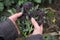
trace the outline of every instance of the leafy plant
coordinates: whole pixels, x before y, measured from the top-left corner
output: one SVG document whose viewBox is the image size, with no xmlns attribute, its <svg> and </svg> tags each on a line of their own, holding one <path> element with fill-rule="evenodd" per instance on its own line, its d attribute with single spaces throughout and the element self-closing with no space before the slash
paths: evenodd
<svg viewBox="0 0 60 40">
<path fill-rule="evenodd" d="M 47 28 L 51 26 L 49 25 L 56 25 L 56 23 L 55 12 L 50 9 L 46 9 L 44 6 L 41 8 L 40 8 L 42 4 L 43 5 L 46 4 L 52 4 L 52 1 L 54 0 L 0 0 L 0 14 L 1 18 L 0 16 L 0 22 L 4 21 L 8 18 L 7 17 L 14 14 L 18 12 L 23 12 L 23 14 L 17 21 L 18 26 L 19 24 L 19 28 L 21 32 L 21 33 L 24 37 L 28 37 L 28 35 L 32 33 L 33 29 L 34 29 L 32 24 L 31 23 L 30 19 L 32 18 L 30 17 L 34 17 L 39 24 L 39 25 L 43 23 L 44 24 L 46 24 L 44 27 L 44 31 L 48 31 L 45 29 L 47 27 Z M 47 40 L 49 39 L 51 38 L 47 38 Z M 7 14 L 4 14 L 5 13 Z M 2 15 L 2 16 L 1 17 L 1 15 Z M 8 15 L 9 16 L 7 16 L 7 15 Z M 46 25 L 47 25 L 48 26 L 46 26 Z M 41 5 L 40 5 L 40 4 L 41 4 Z"/>
<path fill-rule="evenodd" d="M 56 40 L 58 39 L 54 36 L 48 35 L 47 34 L 43 36 L 43 39 L 46 40 Z"/>
<path fill-rule="evenodd" d="M 4 7 L 4 6 L 3 2 L 0 2 L 0 11 L 3 11 Z"/>
<path fill-rule="evenodd" d="M 6 16 L 2 16 L 1 18 L 0 16 L 0 22 L 6 21 L 7 17 Z"/>
<path fill-rule="evenodd" d="M 23 14 L 20 18 L 20 30 L 23 32 L 21 32 L 24 37 L 28 37 L 28 35 L 32 33 L 33 29 L 33 26 L 30 21 L 32 16 L 33 17 L 34 17 L 39 24 L 40 26 L 43 22 L 43 24 L 47 23 L 49 27 L 52 23 L 53 25 L 55 22 L 54 23 L 51 21 L 55 19 L 55 15 L 53 11 L 49 9 L 50 10 L 46 9 L 43 8 L 43 10 L 39 8 L 39 5 L 35 6 L 34 5 L 34 4 L 30 2 L 26 2 L 28 3 L 23 4 L 22 8 L 23 12 L 22 10 Z M 47 20 L 47 21 L 46 22 L 46 20 Z M 45 27 L 45 26 L 44 25 L 44 27 Z"/>
<path fill-rule="evenodd" d="M 13 7 L 13 5 L 16 6 L 20 6 L 25 3 L 30 1 L 33 2 L 40 3 L 38 4 L 48 2 L 50 4 L 51 4 L 53 0 L 46 0 L 48 1 L 44 0 L 0 0 L 0 9 L 2 12 L 5 7 L 8 8 L 8 9 Z"/>
<path fill-rule="evenodd" d="M 33 0 L 36 1 L 34 2 L 41 3 L 42 0 Z"/>
</svg>

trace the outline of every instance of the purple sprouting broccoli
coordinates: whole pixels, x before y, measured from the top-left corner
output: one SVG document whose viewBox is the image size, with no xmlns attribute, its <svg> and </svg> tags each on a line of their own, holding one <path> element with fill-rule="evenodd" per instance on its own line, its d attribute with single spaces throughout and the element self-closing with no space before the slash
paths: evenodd
<svg viewBox="0 0 60 40">
<path fill-rule="evenodd" d="M 26 3 L 22 6 L 23 10 L 27 12 L 28 10 L 34 6 L 35 5 L 31 2 L 28 2 Z"/>
<path fill-rule="evenodd" d="M 44 19 L 45 13 L 43 11 L 39 10 L 34 10 L 36 11 L 32 11 L 29 15 L 30 20 L 32 16 L 33 17 L 34 17 L 39 24 L 39 25 L 43 23 L 44 23 Z"/>
</svg>

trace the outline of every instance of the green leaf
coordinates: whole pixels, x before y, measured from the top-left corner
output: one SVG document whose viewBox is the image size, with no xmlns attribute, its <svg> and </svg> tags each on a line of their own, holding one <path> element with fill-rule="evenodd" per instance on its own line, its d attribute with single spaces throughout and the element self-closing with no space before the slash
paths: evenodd
<svg viewBox="0 0 60 40">
<path fill-rule="evenodd" d="M 4 6 L 3 2 L 0 2 L 0 11 L 3 11 L 4 7 Z"/>
<path fill-rule="evenodd" d="M 12 16 L 15 12 L 16 14 L 16 9 L 12 8 L 12 9 L 7 10 Z"/>
<path fill-rule="evenodd" d="M 23 0 L 19 0 L 17 4 L 17 5 L 21 6 L 20 5 L 24 3 L 24 1 Z"/>
<path fill-rule="evenodd" d="M 7 7 L 11 6 L 14 2 L 14 0 L 4 0 L 4 5 Z"/>
<path fill-rule="evenodd" d="M 44 1 L 46 0 L 42 0 L 42 3 L 46 2 Z"/>
<path fill-rule="evenodd" d="M 13 15 L 13 13 L 11 9 L 7 11 L 12 15 Z"/>
<path fill-rule="evenodd" d="M 53 3 L 52 2 L 52 0 L 49 0 L 49 4 Z"/>
<path fill-rule="evenodd" d="M 13 13 L 16 13 L 16 9 L 14 8 L 12 8 Z"/>
<path fill-rule="evenodd" d="M 34 2 L 39 3 L 41 3 L 42 0 L 34 0 Z"/>
<path fill-rule="evenodd" d="M 12 5 L 11 4 L 10 0 L 4 0 L 5 7 L 6 6 Z"/>
<path fill-rule="evenodd" d="M 2 0 L 0 0 L 0 1 L 4 1 Z"/>
<path fill-rule="evenodd" d="M 43 34 L 43 39 L 46 40 L 57 40 L 56 36 L 53 36 L 45 34 L 44 36 Z"/>
<path fill-rule="evenodd" d="M 2 16 L 1 18 L 0 16 L 0 22 L 6 21 L 7 17 L 6 16 Z"/>
</svg>

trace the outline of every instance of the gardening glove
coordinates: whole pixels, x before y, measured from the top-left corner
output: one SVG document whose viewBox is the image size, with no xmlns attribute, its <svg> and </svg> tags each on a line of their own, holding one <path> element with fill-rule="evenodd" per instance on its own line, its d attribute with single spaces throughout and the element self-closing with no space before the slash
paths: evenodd
<svg viewBox="0 0 60 40">
<path fill-rule="evenodd" d="M 34 30 L 32 34 L 33 35 L 38 35 L 38 34 L 42 35 L 43 31 L 43 24 L 39 25 L 38 24 L 34 18 L 31 18 L 31 21 L 34 26 Z"/>
<path fill-rule="evenodd" d="M 17 13 L 9 17 L 10 20 L 12 21 L 16 28 L 18 32 L 19 35 L 20 33 L 20 32 L 17 26 L 16 21 L 18 18 L 19 17 L 23 14 L 20 12 L 21 13 Z"/>
</svg>

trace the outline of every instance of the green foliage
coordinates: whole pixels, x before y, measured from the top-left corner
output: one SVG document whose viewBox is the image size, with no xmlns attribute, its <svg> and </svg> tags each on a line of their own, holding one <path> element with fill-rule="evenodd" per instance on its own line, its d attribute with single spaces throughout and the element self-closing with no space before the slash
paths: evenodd
<svg viewBox="0 0 60 40">
<path fill-rule="evenodd" d="M 50 5 L 52 2 L 52 0 L 49 0 Z"/>
<path fill-rule="evenodd" d="M 3 2 L 0 2 L 0 11 L 3 11 L 4 7 L 4 6 Z"/>
<path fill-rule="evenodd" d="M 52 2 L 52 0 L 47 1 L 45 0 L 0 0 L 0 11 L 4 11 L 3 10 L 5 7 L 4 6 L 8 7 L 6 8 L 11 8 L 13 5 L 14 4 L 17 6 L 19 6 L 29 1 L 39 3 L 43 3 L 47 2 L 48 5 L 48 1 L 50 5 Z"/>
<path fill-rule="evenodd" d="M 6 11 L 9 12 L 12 16 L 15 12 L 16 14 L 16 9 L 13 8 Z"/>
<path fill-rule="evenodd" d="M 17 0 L 16 0 L 5 0 L 3 1 L 5 6 L 8 7 L 13 6 L 11 5 L 17 2 Z"/>
<path fill-rule="evenodd" d="M 55 11 L 52 10 L 54 9 L 49 8 L 45 9 L 45 8 L 40 9 L 45 12 L 46 16 L 44 17 L 46 18 L 48 23 L 49 23 L 49 26 L 51 24 L 55 24 L 56 22 L 56 16 Z"/>
<path fill-rule="evenodd" d="M 2 22 L 6 20 L 8 18 L 6 16 L 2 16 L 1 18 L 0 16 L 0 22 Z"/>
<path fill-rule="evenodd" d="M 28 1 L 29 0 L 19 0 L 17 4 L 18 5 L 20 5 Z"/>
<path fill-rule="evenodd" d="M 17 4 L 18 5 L 20 5 L 24 3 L 24 1 L 23 0 L 19 0 Z"/>
<path fill-rule="evenodd" d="M 34 2 L 39 3 L 41 3 L 42 0 L 34 0 Z"/>
<path fill-rule="evenodd" d="M 43 35 L 43 39 L 46 40 L 57 40 L 56 36 L 47 35 Z"/>
<path fill-rule="evenodd" d="M 33 30 L 33 26 L 29 20 L 28 16 L 26 16 L 26 21 L 25 19 L 22 23 L 26 26 L 22 26 L 22 24 L 19 25 L 21 26 L 20 29 L 22 32 L 21 32 L 24 37 L 28 37 L 29 33 L 30 35 L 32 30 Z M 21 23 L 21 22 L 20 21 L 20 23 Z M 23 27 L 23 28 L 22 29 L 22 27 Z"/>
<path fill-rule="evenodd" d="M 50 4 L 52 3 L 52 0 L 32 0 L 37 3 L 42 3 L 46 2 Z"/>
<path fill-rule="evenodd" d="M 28 13 L 30 13 L 30 12 L 39 8 L 39 10 L 41 5 L 39 5 L 40 4 L 44 3 L 45 4 L 45 2 L 47 2 L 47 4 L 52 4 L 52 0 L 0 0 L 0 12 L 2 12 L 2 13 L 0 13 L 0 14 L 2 14 L 3 16 L 0 15 L 1 17 L 0 17 L 0 22 L 5 21 L 7 19 L 7 17 L 14 14 L 17 13 L 17 10 L 16 7 L 18 7 L 18 9 L 20 13 L 20 8 L 19 7 L 26 3 L 26 2 L 33 2 L 35 5 L 38 4 L 38 5 L 33 7 L 31 10 L 30 9 Z M 24 26 L 20 23 L 20 19 L 19 20 L 17 20 L 17 23 L 18 23 L 19 27 L 20 28 L 21 32 L 24 37 L 27 37 L 31 32 L 33 30 L 33 26 L 31 23 L 28 19 L 29 19 L 28 16 L 26 16 L 26 20 L 24 20 L 24 22 L 22 21 L 22 23 L 24 23 L 26 27 L 25 29 Z M 55 23 L 55 15 L 53 11 L 50 10 L 45 10 L 44 8 L 42 11 L 44 11 L 48 15 L 45 18 L 48 19 L 48 21 L 52 23 L 52 21 Z M 46 38 L 46 40 L 50 40 L 49 35 L 48 38 Z M 3 15 L 4 13 L 7 13 L 7 15 Z M 38 19 L 38 17 L 35 17 L 35 19 Z M 55 40 L 55 39 L 52 39 L 52 40 Z M 22 10 L 22 12 L 24 11 Z M 35 3 L 37 3 L 35 4 Z M 3 13 L 3 12 L 5 12 Z M 9 15 L 7 16 L 7 15 Z M 23 8 L 22 8 L 23 9 Z M 48 18 L 49 18 L 49 19 Z M 52 19 L 52 20 L 51 19 Z M 22 26 L 21 26 L 22 25 Z"/>
<path fill-rule="evenodd" d="M 4 0 L 4 4 L 6 7 L 11 6 L 11 1 L 9 0 Z"/>
</svg>

